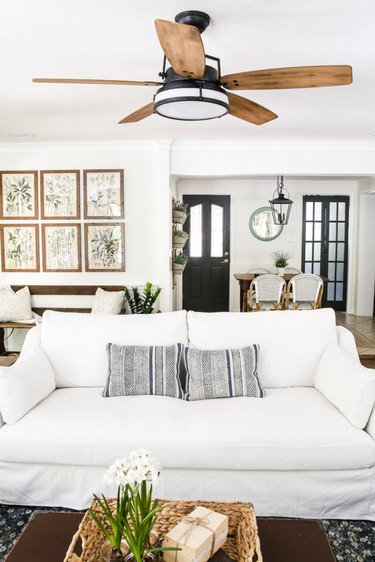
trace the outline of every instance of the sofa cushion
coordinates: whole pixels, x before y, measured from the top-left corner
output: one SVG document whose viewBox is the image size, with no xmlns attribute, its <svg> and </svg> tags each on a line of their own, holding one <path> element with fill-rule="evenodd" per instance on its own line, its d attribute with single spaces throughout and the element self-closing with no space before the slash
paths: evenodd
<svg viewBox="0 0 375 562">
<path fill-rule="evenodd" d="M 55 382 L 51 365 L 42 350 L 37 348 L 29 353 L 22 356 L 16 363 L 9 367 L 0 367 L 0 411 L 4 422 L 8 424 L 14 424 L 23 417 L 26 413 L 47 396 L 55 389 Z"/>
<path fill-rule="evenodd" d="M 41 344 L 53 367 L 57 387 L 91 387 L 100 386 L 104 387 L 107 373 L 107 366 L 106 343 L 111 342 L 120 345 L 153 345 L 166 346 L 178 343 L 187 344 L 187 334 L 186 311 L 182 311 L 147 315 L 94 315 L 82 313 L 63 313 L 51 311 L 46 311 L 43 316 Z"/>
<path fill-rule="evenodd" d="M 152 450 L 165 468 L 253 470 L 319 470 L 368 468 L 375 464 L 375 443 L 367 433 L 353 427 L 343 415 L 314 388 L 267 389 L 267 396 L 263 399 L 243 397 L 190 402 L 159 396 L 135 396 L 106 399 L 101 396 L 102 388 L 66 388 L 55 391 L 14 425 L 0 428 L 0 460 L 6 461 L 106 467 L 132 450 L 141 447 Z"/>
<path fill-rule="evenodd" d="M 325 350 L 318 366 L 315 382 L 315 387 L 335 406 L 340 410 L 355 427 L 362 429 L 366 426 L 375 402 L 375 371 L 364 367 L 351 357 L 342 349 L 338 345 L 330 344 Z"/>
<path fill-rule="evenodd" d="M 337 335 L 335 323 L 335 315 L 333 309 L 321 309 L 308 311 L 275 311 L 240 313 L 210 313 L 188 312 L 189 345 L 202 349 L 238 348 L 245 347 L 255 341 L 260 345 L 261 351 L 259 363 L 259 377 L 264 387 L 279 388 L 294 386 L 313 386 L 316 371 L 319 361 L 326 346 L 331 343 L 337 343 Z"/>
<path fill-rule="evenodd" d="M 243 396 L 262 397 L 266 396 L 264 390 L 259 380 L 257 371 L 258 367 L 259 346 L 255 344 L 246 348 L 236 349 L 212 350 L 202 350 L 186 347 L 184 353 L 186 372 L 186 400 L 197 400 Z"/>
<path fill-rule="evenodd" d="M 172 346 L 119 346 L 108 342 L 107 346 L 108 362 L 108 376 L 102 397 L 108 397 L 138 395 L 161 395 L 183 399 L 183 394 L 179 373 L 180 361 L 183 345 L 178 343 Z"/>
</svg>

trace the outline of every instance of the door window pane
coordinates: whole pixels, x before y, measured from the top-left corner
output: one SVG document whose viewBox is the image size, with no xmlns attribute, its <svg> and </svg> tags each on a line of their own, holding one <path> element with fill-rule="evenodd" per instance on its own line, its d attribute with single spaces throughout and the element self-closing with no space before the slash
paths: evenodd
<svg viewBox="0 0 375 562">
<path fill-rule="evenodd" d="M 337 246 L 337 260 L 340 261 L 344 261 L 344 256 L 345 244 L 343 243 L 338 243 Z"/>
<path fill-rule="evenodd" d="M 315 220 L 320 221 L 321 219 L 321 215 L 322 203 L 318 202 L 315 202 Z"/>
<path fill-rule="evenodd" d="M 337 278 L 336 276 L 337 281 L 343 281 L 344 273 L 344 264 L 342 263 L 338 263 L 337 266 L 337 270 L 336 268 L 337 274 Z"/>
<path fill-rule="evenodd" d="M 330 222 L 329 225 L 329 240 L 331 241 L 335 241 L 336 239 L 336 229 L 337 223 L 334 223 Z"/>
<path fill-rule="evenodd" d="M 314 203 L 312 202 L 307 202 L 306 205 L 306 220 L 313 220 L 313 207 Z"/>
<path fill-rule="evenodd" d="M 328 259 L 331 261 L 335 261 L 336 257 L 336 244 L 334 243 L 329 243 L 329 248 Z"/>
<path fill-rule="evenodd" d="M 305 262 L 304 272 L 307 273 L 312 273 L 312 263 L 310 262 L 306 263 Z"/>
<path fill-rule="evenodd" d="M 337 207 L 337 203 L 336 202 L 332 202 L 330 203 L 329 220 L 334 221 L 337 219 L 337 215 L 336 211 Z"/>
<path fill-rule="evenodd" d="M 321 259 L 321 243 L 314 243 L 314 261 L 320 261 Z"/>
<path fill-rule="evenodd" d="M 211 207 L 211 257 L 223 257 L 223 207 L 212 204 Z"/>
<path fill-rule="evenodd" d="M 334 288 L 335 284 L 333 283 L 328 283 L 327 300 L 330 301 L 334 301 Z"/>
<path fill-rule="evenodd" d="M 202 205 L 201 204 L 190 207 L 190 257 L 202 257 Z"/>
<path fill-rule="evenodd" d="M 346 204 L 343 202 L 339 203 L 338 204 L 338 220 L 341 221 L 345 221 L 345 210 Z"/>
<path fill-rule="evenodd" d="M 342 301 L 343 299 L 343 283 L 336 283 L 336 301 Z"/>
<path fill-rule="evenodd" d="M 309 222 L 308 221 L 305 225 L 305 240 L 309 240 L 308 241 L 312 240 L 313 236 L 312 237 L 313 227 L 313 223 Z"/>
<path fill-rule="evenodd" d="M 306 243 L 305 246 L 305 260 L 307 261 L 311 261 L 312 259 L 312 248 L 313 244 L 311 243 Z"/>
<path fill-rule="evenodd" d="M 334 281 L 335 279 L 335 263 L 329 263 L 328 266 L 328 277 L 330 281 Z"/>
<path fill-rule="evenodd" d="M 314 240 L 316 241 L 320 241 L 321 239 L 321 222 L 316 222 L 314 225 Z"/>
<path fill-rule="evenodd" d="M 318 262 L 314 262 L 313 267 L 313 273 L 316 275 L 320 275 L 320 263 Z"/>
<path fill-rule="evenodd" d="M 341 241 L 345 240 L 345 223 L 338 223 L 338 235 L 337 239 Z"/>
</svg>

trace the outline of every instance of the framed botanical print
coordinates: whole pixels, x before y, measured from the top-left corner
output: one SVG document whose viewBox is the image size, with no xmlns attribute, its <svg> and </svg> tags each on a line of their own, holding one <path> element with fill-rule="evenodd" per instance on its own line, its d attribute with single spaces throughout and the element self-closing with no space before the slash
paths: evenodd
<svg viewBox="0 0 375 562">
<path fill-rule="evenodd" d="M 66 171 L 40 171 L 41 187 L 41 219 L 80 219 L 80 175 L 78 170 L 70 170 Z"/>
<path fill-rule="evenodd" d="M 112 170 L 83 170 L 84 188 L 84 217 L 87 219 L 120 219 L 124 218 L 124 170 L 120 169 Z"/>
<path fill-rule="evenodd" d="M 85 261 L 86 271 L 125 271 L 124 250 L 124 223 L 108 223 L 104 224 L 96 223 L 91 224 L 85 224 Z"/>
<path fill-rule="evenodd" d="M 38 200 L 37 193 L 38 179 L 36 171 L 5 171 L 0 173 L 0 181 L 1 203 L 0 211 L 2 219 L 38 219 Z"/>
<path fill-rule="evenodd" d="M 57 224 L 42 224 L 43 269 L 46 272 L 78 272 L 82 270 L 81 257 L 81 228 L 79 224 Z"/>
<path fill-rule="evenodd" d="M 1 242 L 2 272 L 22 271 L 29 272 L 37 272 L 40 270 L 38 226 L 26 224 L 3 224 L 1 228 L 2 233 Z"/>
</svg>

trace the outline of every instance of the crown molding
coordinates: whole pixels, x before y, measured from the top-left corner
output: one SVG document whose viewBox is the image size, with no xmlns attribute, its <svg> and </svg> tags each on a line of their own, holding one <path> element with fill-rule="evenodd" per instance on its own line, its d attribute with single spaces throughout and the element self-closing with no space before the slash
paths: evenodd
<svg viewBox="0 0 375 562">
<path fill-rule="evenodd" d="M 96 141 L 74 142 L 42 142 L 34 141 L 28 142 L 0 143 L 0 152 L 75 152 L 79 151 L 102 152 L 126 151 L 126 152 L 150 150 L 169 150 L 172 142 L 172 139 L 154 139 L 156 140 L 113 141 Z"/>
<path fill-rule="evenodd" d="M 260 151 L 332 151 L 343 151 L 358 152 L 375 151 L 375 140 L 346 140 L 263 140 L 255 141 L 250 139 L 246 140 L 192 140 L 174 140 L 172 146 L 172 152 L 176 152 L 196 150 L 201 151 L 214 151 L 218 150 L 233 151 L 245 150 Z"/>
</svg>

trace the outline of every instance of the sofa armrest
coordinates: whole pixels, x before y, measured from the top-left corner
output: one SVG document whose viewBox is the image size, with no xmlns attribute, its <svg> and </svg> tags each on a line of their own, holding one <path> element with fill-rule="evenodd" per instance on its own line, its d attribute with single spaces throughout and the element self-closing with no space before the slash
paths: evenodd
<svg viewBox="0 0 375 562">
<path fill-rule="evenodd" d="M 375 404 L 374 406 L 368 422 L 365 428 L 365 430 L 373 439 L 375 442 Z"/>
<path fill-rule="evenodd" d="M 41 325 L 38 325 L 28 330 L 21 350 L 20 359 L 32 352 L 35 349 L 41 347 Z"/>
<path fill-rule="evenodd" d="M 36 348 L 30 354 L 25 354 L 15 363 L 11 366 L 7 367 L 0 367 L 0 413 L 4 423 L 14 424 L 30 410 L 51 393 L 56 387 L 53 371 L 47 357 L 41 349 Z"/>
<path fill-rule="evenodd" d="M 364 367 L 354 359 L 337 344 L 329 344 L 325 350 L 322 356 L 317 369 L 314 385 L 325 397 L 329 401 L 342 412 L 352 425 L 360 429 L 364 429 L 368 422 L 374 406 L 375 398 L 375 370 Z"/>
<path fill-rule="evenodd" d="M 354 337 L 352 333 L 346 328 L 342 326 L 337 326 L 336 329 L 338 338 L 338 342 L 339 346 L 343 349 L 358 363 L 360 363 L 359 357 Z"/>
</svg>

